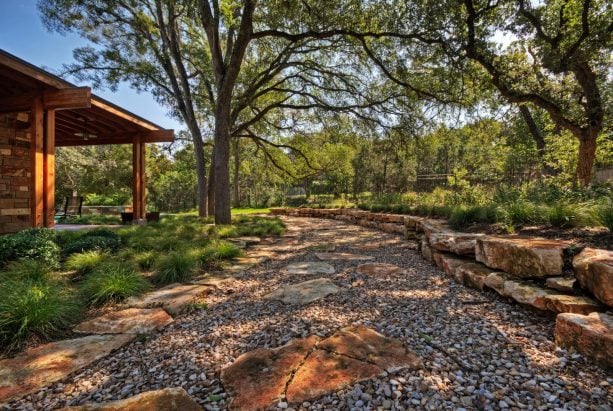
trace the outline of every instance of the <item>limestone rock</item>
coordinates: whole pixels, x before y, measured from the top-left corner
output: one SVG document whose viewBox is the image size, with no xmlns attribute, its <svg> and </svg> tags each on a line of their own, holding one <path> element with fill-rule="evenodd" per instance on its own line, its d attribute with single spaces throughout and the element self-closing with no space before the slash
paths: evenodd
<svg viewBox="0 0 613 411">
<path fill-rule="evenodd" d="M 495 271 L 479 263 L 465 263 L 458 266 L 455 270 L 454 276 L 459 282 L 476 289 L 483 290 L 486 278 Z"/>
<path fill-rule="evenodd" d="M 120 334 L 116 335 L 95 335 L 55 342 L 36 347 L 14 357 L 0 361 L 0 402 L 4 402 L 24 395 L 57 381 L 105 356 L 126 344 L 135 337 L 131 334 Z"/>
<path fill-rule="evenodd" d="M 499 269 L 518 277 L 525 278 L 534 278 L 561 275 L 563 267 L 563 253 L 568 244 L 563 241 L 533 238 L 485 236 L 477 238 L 476 247 L 476 260 L 483 263 L 490 268 Z"/>
<path fill-rule="evenodd" d="M 289 285 L 283 285 L 271 293 L 265 296 L 264 298 L 282 301 L 286 304 L 292 304 L 303 305 L 315 301 L 328 295 L 337 293 L 343 289 L 334 284 L 330 279 L 324 278 L 319 278 L 295 284 Z"/>
<path fill-rule="evenodd" d="M 591 292 L 600 301 L 613 308 L 613 251 L 609 250 L 586 248 L 573 259 L 573 267 L 577 278 L 580 285 Z"/>
<path fill-rule="evenodd" d="M 569 293 L 574 293 L 574 285 L 576 281 L 575 277 L 551 277 L 546 279 L 546 286 L 553 289 Z"/>
<path fill-rule="evenodd" d="M 147 334 L 152 332 L 169 324 L 173 321 L 172 317 L 161 308 L 149 309 L 129 308 L 129 309 L 111 312 L 102 316 L 86 321 L 76 326 L 74 331 L 79 333 L 94 334 L 121 334 L 125 333 L 136 334 Z"/>
<path fill-rule="evenodd" d="M 425 239 L 425 236 L 421 238 L 419 245 L 420 250 L 422 257 L 428 261 L 433 262 L 433 255 L 432 250 L 428 243 L 426 237 Z"/>
<path fill-rule="evenodd" d="M 516 281 L 506 281 L 504 284 L 504 295 L 509 296 L 518 303 L 527 305 L 542 310 L 547 310 L 545 299 L 547 295 L 552 294 L 552 292 L 533 284 Z"/>
<path fill-rule="evenodd" d="M 417 369 L 421 367 L 421 363 L 417 356 L 406 348 L 399 340 L 388 338 L 373 330 L 362 326 L 356 326 L 342 329 L 318 344 L 318 348 L 328 351 L 369 362 L 390 373 L 396 372 L 405 369 Z"/>
<path fill-rule="evenodd" d="M 551 294 L 544 297 L 544 304 L 548 310 L 558 313 L 573 313 L 586 315 L 594 312 L 603 311 L 604 307 L 596 301 L 588 297 L 582 296 L 559 294 Z"/>
<path fill-rule="evenodd" d="M 374 257 L 363 255 L 348 253 L 339 253 L 333 252 L 335 253 L 315 253 L 315 256 L 319 259 L 323 261 L 355 261 L 374 260 Z"/>
<path fill-rule="evenodd" d="M 159 390 L 144 392 L 129 398 L 121 400 L 104 403 L 91 403 L 79 406 L 64 408 L 59 411 L 199 411 L 203 409 L 195 400 L 191 398 L 183 388 L 167 388 Z"/>
<path fill-rule="evenodd" d="M 373 276 L 383 276 L 394 275 L 401 272 L 402 268 L 398 266 L 392 264 L 382 263 L 367 263 L 359 265 L 356 269 L 356 271 L 361 274 Z"/>
<path fill-rule="evenodd" d="M 459 255 L 474 256 L 475 254 L 476 239 L 485 236 L 482 234 L 477 234 L 456 232 L 451 230 L 433 230 L 428 237 L 428 242 L 433 249 L 453 253 Z"/>
<path fill-rule="evenodd" d="M 585 356 L 593 360 L 606 368 L 613 368 L 613 316 L 606 313 L 592 313 L 586 316 L 578 314 L 567 313 L 557 315 L 555 330 L 555 340 L 558 345 L 568 348 L 573 348 Z"/>
<path fill-rule="evenodd" d="M 323 262 L 303 262 L 291 264 L 286 267 L 286 271 L 290 274 L 299 275 L 330 274 L 332 274 L 335 272 L 335 268 L 331 265 L 327 263 Z"/>
<path fill-rule="evenodd" d="M 503 272 L 495 272 L 490 274 L 486 277 L 484 281 L 484 285 L 492 289 L 501 295 L 506 296 L 504 292 L 504 287 L 505 283 L 511 279 L 511 276 Z"/>
<path fill-rule="evenodd" d="M 440 257 L 442 268 L 448 276 L 455 277 L 457 268 L 471 261 L 468 259 L 456 256 L 452 254 L 444 254 Z"/>
<path fill-rule="evenodd" d="M 274 349 L 257 349 L 239 356 L 233 363 L 221 371 L 221 379 L 224 386 L 234 398 L 230 405 L 232 409 L 249 411 L 267 409 L 273 401 L 285 393 L 286 385 L 292 374 L 300 365 L 319 340 L 315 335 L 307 338 L 293 340 L 284 346 Z"/>
<path fill-rule="evenodd" d="M 153 308 L 160 307 L 165 309 L 169 314 L 174 315 L 180 314 L 185 308 L 189 304 L 200 297 L 210 292 L 210 287 L 199 285 L 185 285 L 176 283 L 137 297 L 132 297 L 126 300 L 125 306 L 137 308 Z"/>
<path fill-rule="evenodd" d="M 286 397 L 290 403 L 300 403 L 336 391 L 340 388 L 350 386 L 357 382 L 374 378 L 382 372 L 380 368 L 374 365 L 348 357 L 322 350 L 315 350 L 298 370 L 288 387 Z"/>
</svg>

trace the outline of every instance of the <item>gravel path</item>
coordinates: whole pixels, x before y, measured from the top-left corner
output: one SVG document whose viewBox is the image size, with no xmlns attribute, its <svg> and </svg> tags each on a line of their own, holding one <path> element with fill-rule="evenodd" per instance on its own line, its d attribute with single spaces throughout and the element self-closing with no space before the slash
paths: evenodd
<svg viewBox="0 0 613 411">
<path fill-rule="evenodd" d="M 236 280 L 221 284 L 208 298 L 208 307 L 183 315 L 160 333 L 133 343 L 65 381 L 49 387 L 10 405 L 12 409 L 50 409 L 92 401 L 106 401 L 129 397 L 139 392 L 180 385 L 208 409 L 225 409 L 229 401 L 219 380 L 219 371 L 242 353 L 260 347 L 278 347 L 293 338 L 316 334 L 324 337 L 350 324 L 362 324 L 403 341 L 423 359 L 423 370 L 403 372 L 355 385 L 309 403 L 291 404 L 301 409 L 566 409 L 587 409 L 610 410 L 613 402 L 613 376 L 585 362 L 581 356 L 556 348 L 552 342 L 554 320 L 502 300 L 498 295 L 471 290 L 446 277 L 443 272 L 422 259 L 415 250 L 416 244 L 391 235 L 335 221 L 284 217 L 289 229 L 277 246 L 280 251 L 276 258 L 249 271 Z M 312 276 L 286 274 L 280 270 L 291 262 L 317 261 L 314 254 L 334 243 L 338 252 L 348 252 L 372 256 L 379 262 L 395 264 L 405 268 L 404 272 L 382 277 L 358 274 L 355 269 L 359 262 L 332 262 L 338 273 Z M 290 306 L 261 298 L 281 284 L 291 284 L 325 276 L 348 290 L 304 306 Z M 289 406 L 280 400 L 280 408 Z"/>
</svg>

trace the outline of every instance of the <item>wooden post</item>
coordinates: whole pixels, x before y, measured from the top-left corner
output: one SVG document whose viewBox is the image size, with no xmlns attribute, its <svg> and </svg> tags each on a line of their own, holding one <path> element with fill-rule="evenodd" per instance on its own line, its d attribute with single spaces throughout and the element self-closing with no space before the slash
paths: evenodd
<svg viewBox="0 0 613 411">
<path fill-rule="evenodd" d="M 133 177 L 132 181 L 133 203 L 133 216 L 135 223 L 145 218 L 146 211 L 145 196 L 145 143 L 143 143 L 140 137 L 136 137 L 133 143 Z"/>
<path fill-rule="evenodd" d="M 47 110 L 45 118 L 44 160 L 44 225 L 47 227 L 53 227 L 55 224 L 55 141 L 55 110 Z"/>
<path fill-rule="evenodd" d="M 31 179 L 32 183 L 31 192 L 31 219 L 30 223 L 32 227 L 42 227 L 44 224 L 44 150 L 43 144 L 44 140 L 44 114 L 42 98 L 35 98 L 32 107 L 31 144 Z"/>
</svg>

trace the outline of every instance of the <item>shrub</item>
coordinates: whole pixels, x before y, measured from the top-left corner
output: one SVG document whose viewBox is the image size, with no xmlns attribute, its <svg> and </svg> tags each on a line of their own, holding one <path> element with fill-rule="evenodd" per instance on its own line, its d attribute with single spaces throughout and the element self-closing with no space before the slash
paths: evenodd
<svg viewBox="0 0 613 411">
<path fill-rule="evenodd" d="M 158 284 L 167 284 L 177 282 L 183 282 L 192 278 L 197 262 L 194 257 L 183 252 L 176 252 L 161 258 L 157 265 L 157 271 L 153 279 L 154 282 Z"/>
<path fill-rule="evenodd" d="M 107 228 L 97 228 L 95 229 L 89 230 L 84 232 L 81 236 L 81 238 L 90 237 L 102 237 L 115 239 L 119 240 L 120 238 L 119 234 L 114 231 Z"/>
<path fill-rule="evenodd" d="M 61 334 L 72 326 L 78 318 L 80 306 L 70 289 L 65 284 L 51 279 L 17 278 L 8 278 L 4 277 L 0 286 L 0 343 L 8 351 L 18 347 L 30 336 L 48 339 Z"/>
<path fill-rule="evenodd" d="M 157 256 L 155 252 L 151 251 L 145 251 L 137 254 L 133 257 L 134 261 L 140 269 L 144 271 L 148 271 L 152 269 L 155 264 Z"/>
<path fill-rule="evenodd" d="M 44 263 L 34 260 L 29 260 L 25 259 L 12 262 L 6 267 L 0 278 L 0 281 L 4 281 L 4 279 L 20 279 L 25 280 L 27 279 L 35 281 L 42 281 L 46 280 L 51 272 L 50 267 Z"/>
<path fill-rule="evenodd" d="M 129 297 L 138 295 L 146 291 L 150 288 L 150 284 L 131 267 L 125 263 L 115 262 L 108 262 L 95 269 L 93 273 L 84 280 L 81 287 L 81 291 L 85 299 L 92 305 L 99 305 L 108 302 L 113 302 L 120 301 Z"/>
<path fill-rule="evenodd" d="M 39 261 L 47 265 L 53 269 L 59 266 L 60 249 L 54 241 L 55 235 L 54 230 L 36 228 L 21 231 L 17 233 L 0 236 L 0 267 L 6 265 L 7 263 L 21 259 L 27 259 Z"/>
<path fill-rule="evenodd" d="M 83 236 L 68 244 L 63 250 L 63 254 L 67 256 L 75 253 L 79 253 L 89 251 L 111 252 L 115 252 L 121 247 L 121 241 L 118 237 L 94 236 L 88 235 L 90 236 Z"/>
<path fill-rule="evenodd" d="M 69 256 L 66 261 L 65 265 L 67 269 L 76 271 L 78 275 L 84 275 L 88 274 L 92 272 L 106 260 L 109 257 L 103 253 L 99 251 L 87 251 L 82 253 L 76 253 Z"/>
<path fill-rule="evenodd" d="M 613 234 L 613 199 L 611 199 L 596 208 L 596 216 L 600 224 L 608 229 Z"/>
</svg>

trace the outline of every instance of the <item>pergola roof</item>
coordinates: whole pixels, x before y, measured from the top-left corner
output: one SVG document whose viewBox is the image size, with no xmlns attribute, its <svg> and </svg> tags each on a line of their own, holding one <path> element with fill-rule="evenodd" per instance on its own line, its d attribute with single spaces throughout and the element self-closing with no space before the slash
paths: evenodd
<svg viewBox="0 0 613 411">
<path fill-rule="evenodd" d="M 98 145 L 103 144 L 131 144 L 137 136 L 144 143 L 173 142 L 173 131 L 165 129 L 98 96 L 91 94 L 89 87 L 79 87 L 0 49 L 0 112 L 28 110 L 34 97 L 42 95 L 44 103 L 48 109 L 56 109 L 56 146 Z M 78 133 L 83 133 L 97 136 L 85 139 Z"/>
</svg>

